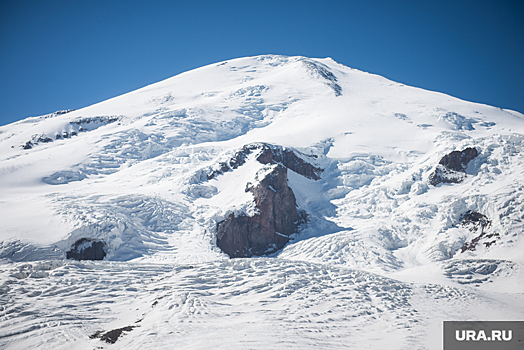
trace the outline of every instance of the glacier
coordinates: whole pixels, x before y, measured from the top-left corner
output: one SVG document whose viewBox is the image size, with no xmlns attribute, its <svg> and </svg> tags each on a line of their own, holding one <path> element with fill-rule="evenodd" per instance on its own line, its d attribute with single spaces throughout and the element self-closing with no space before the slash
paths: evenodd
<svg viewBox="0 0 524 350">
<path fill-rule="evenodd" d="M 183 349 L 310 349 L 322 347 L 333 349 L 441 349 L 443 320 L 522 320 L 524 316 L 524 114 L 466 101 L 444 94 L 407 86 L 324 59 L 266 55 L 234 59 L 202 67 L 83 109 L 61 111 L 0 126 L 0 347 L 8 349 L 178 348 Z M 288 166 L 287 181 L 295 196 L 297 208 L 308 216 L 282 249 L 258 256 L 232 259 L 217 246 L 217 226 L 229 217 L 259 215 L 254 196 L 245 186 L 257 186 L 272 167 L 258 162 L 254 151 L 240 163 L 231 162 L 246 145 L 258 144 L 290 152 L 317 171 L 318 178 L 308 178 Z M 442 166 L 443 157 L 473 148 L 476 155 L 451 173 L 452 182 L 434 183 L 431 175 Z M 100 261 L 66 259 L 67 253 L 81 239 L 104 243 L 105 257 Z"/>
</svg>

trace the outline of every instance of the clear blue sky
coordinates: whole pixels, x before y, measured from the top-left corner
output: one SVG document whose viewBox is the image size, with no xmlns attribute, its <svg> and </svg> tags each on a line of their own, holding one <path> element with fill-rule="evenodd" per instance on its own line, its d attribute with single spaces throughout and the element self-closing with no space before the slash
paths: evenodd
<svg viewBox="0 0 524 350">
<path fill-rule="evenodd" d="M 524 112 L 524 1 L 489 0 L 393 1 L 370 0 L 364 1 L 300 0 L 223 1 L 97 0 L 0 0 L 0 126 L 26 117 L 50 113 L 60 109 L 81 108 L 136 89 L 197 67 L 232 58 L 269 53 L 315 57 L 330 57 L 348 66 L 381 75 L 402 83 L 442 92 L 470 101 L 479 102 Z"/>
</svg>

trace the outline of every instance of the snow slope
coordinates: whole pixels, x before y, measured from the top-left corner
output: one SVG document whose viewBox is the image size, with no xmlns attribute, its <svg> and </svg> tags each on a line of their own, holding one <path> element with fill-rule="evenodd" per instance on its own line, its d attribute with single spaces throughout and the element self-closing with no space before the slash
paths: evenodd
<svg viewBox="0 0 524 350">
<path fill-rule="evenodd" d="M 86 108 L 29 118 L 0 128 L 0 347 L 11 349 L 48 348 L 179 348 L 192 349 L 349 348 L 440 349 L 443 320 L 518 320 L 524 318 L 524 238 L 524 116 L 520 113 L 459 100 L 447 95 L 409 87 L 323 59 L 269 55 L 237 59 L 203 67 Z M 245 145 L 255 141 L 278 145 L 315 157 L 315 165 L 325 169 L 317 182 L 288 170 L 288 179 L 300 209 L 308 212 L 309 220 L 282 250 L 270 256 L 231 260 L 216 246 L 215 227 L 231 213 L 254 215 L 253 195 L 244 188 L 266 169 L 251 156 L 242 166 L 214 178 L 206 176 Z M 468 164 L 464 183 L 431 185 L 428 179 L 444 154 L 474 146 L 480 154 Z M 108 245 L 106 259 L 95 262 L 65 260 L 65 252 L 82 236 L 102 240 Z M 480 234 L 476 228 L 459 223 L 468 212 L 478 212 L 490 220 L 486 232 L 497 238 L 489 247 L 481 240 L 474 251 L 460 249 Z M 133 325 L 112 345 L 90 335 Z"/>
</svg>

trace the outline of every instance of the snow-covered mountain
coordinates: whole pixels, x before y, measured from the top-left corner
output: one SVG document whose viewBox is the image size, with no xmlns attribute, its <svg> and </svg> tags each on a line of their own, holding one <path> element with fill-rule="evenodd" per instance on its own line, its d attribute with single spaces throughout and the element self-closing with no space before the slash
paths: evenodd
<svg viewBox="0 0 524 350">
<path fill-rule="evenodd" d="M 278 348 L 441 349 L 443 320 L 518 320 L 524 318 L 524 114 L 470 102 L 408 86 L 343 66 L 333 60 L 268 55 L 236 59 L 203 67 L 83 109 L 61 111 L 0 127 L 0 347 L 10 349 L 54 348 L 61 349 L 121 348 L 126 349 L 274 349 Z"/>
</svg>

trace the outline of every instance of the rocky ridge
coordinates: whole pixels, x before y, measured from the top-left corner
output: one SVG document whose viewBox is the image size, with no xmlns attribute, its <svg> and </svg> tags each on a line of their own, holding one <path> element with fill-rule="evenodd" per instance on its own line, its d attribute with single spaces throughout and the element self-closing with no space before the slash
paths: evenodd
<svg viewBox="0 0 524 350">
<path fill-rule="evenodd" d="M 209 348 L 222 343 L 233 349 L 257 348 L 344 349 L 351 343 L 356 348 L 435 348 L 440 319 L 521 319 L 524 314 L 522 235 L 524 231 L 524 116 L 520 113 L 462 101 L 443 94 L 423 91 L 340 65 L 333 60 L 261 55 L 210 65 L 81 110 L 48 118 L 44 116 L 0 127 L 0 280 L 0 348 L 109 348 L 108 339 L 125 349 L 167 348 Z M 107 244 L 103 261 L 65 260 L 67 252 L 81 253 L 94 244 L 81 239 L 96 239 Z M 430 183 L 428 176 L 438 168 L 442 178 L 464 181 Z M 35 135 L 38 146 L 28 150 L 19 148 Z M 470 159 L 464 150 L 474 147 L 479 155 Z M 250 259 L 228 259 L 225 249 L 231 255 Z M 108 124 L 114 114 L 123 118 Z"/>
<path fill-rule="evenodd" d="M 319 180 L 323 169 L 311 164 L 317 157 L 314 155 L 306 155 L 295 150 L 281 146 L 274 145 L 267 143 L 257 142 L 245 145 L 238 151 L 227 161 L 219 163 L 219 168 L 212 171 L 207 177 L 208 181 L 216 177 L 216 176 L 237 168 L 245 164 L 247 157 L 253 152 L 257 152 L 256 160 L 263 164 L 281 164 L 285 167 L 307 178 L 315 180 Z"/>
<path fill-rule="evenodd" d="M 232 212 L 224 221 L 218 223 L 216 232 L 217 246 L 232 258 L 243 257 L 248 257 L 273 253 L 283 248 L 288 241 L 290 236 L 298 231 L 301 224 L 306 223 L 307 213 L 298 209 L 295 196 L 288 184 L 287 170 L 289 169 L 309 179 L 319 180 L 323 169 L 319 168 L 304 160 L 305 156 L 300 157 L 293 150 L 265 143 L 255 143 L 246 145 L 227 162 L 221 163 L 219 169 L 212 172 L 207 178 L 210 179 L 232 169 L 236 169 L 245 163 L 247 156 L 253 152 L 258 152 L 255 159 L 260 163 L 265 165 L 257 174 L 255 180 L 257 184 L 247 183 L 245 191 L 253 194 L 256 208 L 258 212 L 252 216 L 244 214 L 237 216 Z"/>
<path fill-rule="evenodd" d="M 67 259 L 84 260 L 103 260 L 106 255 L 105 249 L 106 245 L 103 241 L 95 239 L 89 238 L 81 238 L 72 245 L 70 250 L 66 252 Z"/>
</svg>

